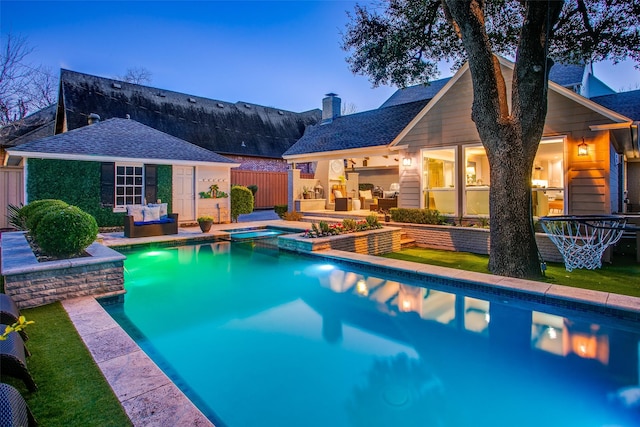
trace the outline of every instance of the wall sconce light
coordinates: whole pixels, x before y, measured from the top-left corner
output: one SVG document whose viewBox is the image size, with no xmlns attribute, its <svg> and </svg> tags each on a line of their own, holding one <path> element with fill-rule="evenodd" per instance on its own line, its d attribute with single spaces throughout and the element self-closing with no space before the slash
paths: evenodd
<svg viewBox="0 0 640 427">
<path fill-rule="evenodd" d="M 412 159 L 408 157 L 404 157 L 402 162 L 403 166 L 411 166 L 412 160 Z"/>
<path fill-rule="evenodd" d="M 582 143 L 578 145 L 578 156 L 587 156 L 588 154 L 588 145 L 585 141 L 583 136 L 582 141 Z"/>
</svg>

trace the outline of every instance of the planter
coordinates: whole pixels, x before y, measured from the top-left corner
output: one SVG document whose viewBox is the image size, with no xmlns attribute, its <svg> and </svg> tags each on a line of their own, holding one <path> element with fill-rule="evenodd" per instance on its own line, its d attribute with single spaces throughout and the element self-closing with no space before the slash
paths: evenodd
<svg viewBox="0 0 640 427">
<path fill-rule="evenodd" d="M 213 222 L 214 221 L 201 221 L 198 223 L 202 232 L 205 233 L 209 232 L 212 226 Z"/>
<path fill-rule="evenodd" d="M 22 232 L 11 232 L 2 234 L 1 260 L 2 264 L 2 272 L 5 282 L 5 291 L 21 309 L 43 305 L 72 298 L 87 296 L 106 296 L 124 293 L 124 270 L 123 263 L 125 256 L 97 242 L 92 243 L 86 250 L 89 256 L 43 262 L 38 262 Z"/>
<path fill-rule="evenodd" d="M 299 234 L 291 234 L 279 236 L 278 241 L 279 248 L 296 252 L 312 252 L 326 250 L 338 250 L 371 255 L 377 255 L 399 251 L 401 247 L 401 241 L 402 229 L 395 227 L 384 227 L 379 229 L 315 238 L 311 238 L 303 237 Z"/>
</svg>

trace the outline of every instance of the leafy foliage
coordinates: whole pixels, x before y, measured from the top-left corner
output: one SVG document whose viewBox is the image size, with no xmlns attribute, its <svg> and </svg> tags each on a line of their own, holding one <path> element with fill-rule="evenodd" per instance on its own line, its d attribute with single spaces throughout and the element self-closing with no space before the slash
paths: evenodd
<svg viewBox="0 0 640 427">
<path fill-rule="evenodd" d="M 422 209 L 404 208 L 392 208 L 390 211 L 391 218 L 396 222 L 439 225 L 446 224 L 446 217 L 442 216 L 437 210 Z"/>
<path fill-rule="evenodd" d="M 232 222 L 237 222 L 239 214 L 247 214 L 253 212 L 254 200 L 252 192 L 246 186 L 234 185 L 231 189 L 231 211 L 230 213 Z"/>
<path fill-rule="evenodd" d="M 26 218 L 27 229 L 35 236 L 38 225 L 45 216 L 54 211 L 65 208 L 69 206 L 65 201 L 47 199 L 45 200 L 32 202 L 37 205 L 29 209 Z M 30 204 L 26 206 L 32 205 Z"/>
<path fill-rule="evenodd" d="M 330 236 L 360 231 L 373 230 L 382 228 L 382 226 L 379 222 L 376 214 L 371 214 L 364 220 L 357 221 L 352 219 L 345 219 L 340 223 L 329 224 L 327 221 L 320 221 L 317 223 L 312 223 L 311 229 L 306 230 L 303 234 L 303 237 L 314 238 Z"/>
<path fill-rule="evenodd" d="M 19 316 L 19 320 L 11 325 L 6 325 L 4 330 L 2 334 L 0 334 L 0 341 L 4 341 L 11 332 L 18 332 L 24 329 L 29 325 L 35 323 L 34 321 L 27 321 L 25 316 Z"/>
<path fill-rule="evenodd" d="M 283 216 L 288 210 L 288 205 L 284 204 L 280 205 L 275 205 L 274 208 L 275 213 L 281 218 L 283 218 Z"/>
<path fill-rule="evenodd" d="M 36 242 L 46 254 L 59 257 L 67 257 L 81 254 L 96 238 L 98 231 L 98 226 L 95 219 L 89 214 L 74 206 L 67 206 L 69 207 L 52 211 L 42 218 L 37 227 L 35 236 Z"/>
</svg>

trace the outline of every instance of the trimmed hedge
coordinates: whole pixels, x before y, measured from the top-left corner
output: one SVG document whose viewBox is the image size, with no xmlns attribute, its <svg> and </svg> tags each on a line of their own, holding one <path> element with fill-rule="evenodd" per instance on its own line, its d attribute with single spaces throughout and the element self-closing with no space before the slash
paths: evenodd
<svg viewBox="0 0 640 427">
<path fill-rule="evenodd" d="M 241 214 L 248 214 L 253 212 L 254 202 L 254 198 L 251 190 L 244 186 L 235 185 L 231 187 L 230 193 L 231 201 L 231 207 L 230 214 L 232 222 L 237 222 L 238 216 Z"/>
<path fill-rule="evenodd" d="M 446 218 L 436 210 L 409 208 L 391 208 L 390 213 L 392 220 L 397 222 L 439 225 L 447 224 Z"/>
<path fill-rule="evenodd" d="M 98 231 L 98 226 L 96 220 L 89 214 L 74 206 L 68 206 L 65 208 L 51 211 L 41 219 L 37 227 L 35 237 L 37 243 L 45 254 L 60 257 L 69 257 L 81 254 L 96 238 Z"/>
<path fill-rule="evenodd" d="M 26 220 L 27 228 L 35 238 L 37 228 L 39 224 L 44 217 L 50 213 L 58 210 L 63 209 L 69 206 L 66 202 L 59 200 L 51 200 L 46 203 L 41 204 L 35 209 L 31 210 Z"/>
</svg>

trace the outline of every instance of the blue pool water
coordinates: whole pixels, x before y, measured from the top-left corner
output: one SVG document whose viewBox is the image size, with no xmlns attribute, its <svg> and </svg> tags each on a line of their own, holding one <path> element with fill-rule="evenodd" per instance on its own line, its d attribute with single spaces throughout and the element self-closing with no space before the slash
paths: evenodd
<svg viewBox="0 0 640 427">
<path fill-rule="evenodd" d="M 383 273 L 349 268 L 324 259 L 295 256 L 258 241 L 240 243 L 230 242 L 127 252 L 124 302 L 104 306 L 171 378 L 217 426 L 333 426 L 412 426 L 561 426 L 640 426 L 640 411 L 624 398 L 632 396 L 638 387 L 640 328 L 634 324 L 566 310 L 560 313 L 546 307 L 475 293 L 465 295 L 460 289 L 440 283 L 420 283 L 420 287 Z"/>
</svg>

